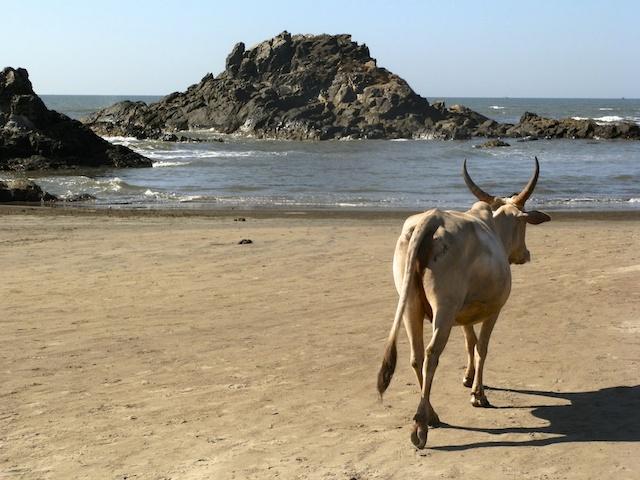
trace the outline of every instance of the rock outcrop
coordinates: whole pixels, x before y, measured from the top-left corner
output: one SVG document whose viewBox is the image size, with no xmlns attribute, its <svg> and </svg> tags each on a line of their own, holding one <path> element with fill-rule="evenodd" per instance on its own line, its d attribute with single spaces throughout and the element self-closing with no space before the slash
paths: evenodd
<svg viewBox="0 0 640 480">
<path fill-rule="evenodd" d="M 481 144 L 475 145 L 474 144 L 474 148 L 483 149 L 491 148 L 508 147 L 510 146 L 510 144 L 499 139 L 495 138 L 487 141 Z"/>
<path fill-rule="evenodd" d="M 640 139 L 640 126 L 632 122 L 601 123 L 588 119 L 575 119 L 571 118 L 559 119 L 546 118 L 530 112 L 525 112 L 520 119 L 519 123 L 514 125 L 500 124 L 496 130 L 504 133 L 490 136 L 502 136 L 533 139 L 542 138 L 565 138 L 588 139 L 596 138 L 613 139 L 617 138 L 624 139 Z"/>
<path fill-rule="evenodd" d="M 227 57 L 225 70 L 215 78 L 211 73 L 182 93 L 176 92 L 151 105 L 140 102 L 122 102 L 102 110 L 84 120 L 86 124 L 100 134 L 132 136 L 140 138 L 161 138 L 165 133 L 191 129 L 212 129 L 224 133 L 234 133 L 261 138 L 308 139 L 318 140 L 346 138 L 410 138 L 419 136 L 466 138 L 480 124 L 489 119 L 460 106 L 458 111 L 432 107 L 426 99 L 416 94 L 402 78 L 377 65 L 366 46 L 354 43 L 349 35 L 293 35 L 283 33 L 248 50 L 239 42 Z"/>
<path fill-rule="evenodd" d="M 51 202 L 59 200 L 56 196 L 43 191 L 41 187 L 32 181 L 31 180 L 18 180 L 0 181 L 0 203 L 23 202 L 27 203 L 36 202 Z"/>
<path fill-rule="evenodd" d="M 45 191 L 37 184 L 31 180 L 25 179 L 14 179 L 12 180 L 0 181 L 0 203 L 40 203 L 44 202 L 49 203 L 57 202 L 72 203 L 81 203 L 96 200 L 95 196 L 88 193 L 70 194 L 70 195 L 58 197 Z"/>
<path fill-rule="evenodd" d="M 209 74 L 183 92 L 175 92 L 150 105 L 140 102 L 125 101 L 106 108 L 84 119 L 85 123 L 100 134 L 160 139 L 164 136 L 191 129 L 211 129 L 223 133 L 257 137 L 302 140 L 318 140 L 348 138 L 405 138 L 466 139 L 477 136 L 491 137 L 608 138 L 640 138 L 640 130 L 636 124 L 600 125 L 590 121 L 545 119 L 527 113 L 517 125 L 499 123 L 463 106 L 455 105 L 447 108 L 442 101 L 430 105 L 428 101 L 414 92 L 402 78 L 377 65 L 366 46 L 352 42 L 350 35 L 294 35 L 284 32 L 247 50 L 242 42 L 235 45 L 226 60 L 226 69 L 216 77 Z"/>
<path fill-rule="evenodd" d="M 15 69 L 8 67 L 0 72 L 0 170 L 27 170 L 61 168 L 111 166 L 118 167 L 144 167 L 151 166 L 150 160 L 123 146 L 116 146 L 101 138 L 80 122 L 52 110 L 48 110 L 42 101 L 34 92 L 26 70 L 21 68 Z"/>
</svg>

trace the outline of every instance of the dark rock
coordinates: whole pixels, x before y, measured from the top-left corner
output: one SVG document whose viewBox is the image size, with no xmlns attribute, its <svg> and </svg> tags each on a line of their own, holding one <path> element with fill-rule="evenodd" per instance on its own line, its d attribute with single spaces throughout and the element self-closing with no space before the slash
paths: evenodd
<svg viewBox="0 0 640 480">
<path fill-rule="evenodd" d="M 245 50 L 245 44 L 239 41 L 233 48 L 231 52 L 228 56 L 226 60 L 226 71 L 231 75 L 235 75 L 238 71 L 240 67 L 243 57 Z"/>
<path fill-rule="evenodd" d="M 475 145 L 474 144 L 474 148 L 480 148 L 478 149 L 489 148 L 504 147 L 508 147 L 511 145 L 499 139 L 491 139 L 481 144 Z"/>
<path fill-rule="evenodd" d="M 471 131 L 469 127 L 465 125 L 463 120 L 459 117 L 453 117 L 438 122 L 433 126 L 432 131 L 428 138 L 447 140 L 465 140 L 471 138 Z"/>
<path fill-rule="evenodd" d="M 176 134 L 170 133 L 164 133 L 159 139 L 159 140 L 169 142 L 179 142 L 180 140 L 180 136 L 179 138 Z"/>
<path fill-rule="evenodd" d="M 85 121 L 91 128 L 102 134 L 157 138 L 164 132 L 203 128 L 261 138 L 278 138 L 308 140 L 347 138 L 409 138 L 427 135 L 434 123 L 452 114 L 432 108 L 426 99 L 416 94 L 402 78 L 376 65 L 366 46 L 354 43 L 349 35 L 294 35 L 283 33 L 248 50 L 241 43 L 234 46 L 227 59 L 225 71 L 215 78 L 209 75 L 183 93 L 173 94 L 151 105 L 122 102 L 91 115 Z M 468 112 L 459 112 L 455 116 L 464 117 Z"/>
<path fill-rule="evenodd" d="M 163 134 L 163 130 L 154 125 L 154 116 L 147 104 L 141 101 L 134 102 L 130 101 L 122 101 L 100 111 L 100 119 L 93 123 L 89 122 L 89 126 L 96 132 L 102 135 L 109 136 L 128 136 L 135 137 L 139 139 L 159 139 Z M 178 98 L 183 94 L 177 93 L 173 93 L 164 98 L 172 101 Z"/>
<path fill-rule="evenodd" d="M 200 143 L 207 142 L 210 140 L 201 139 L 202 138 L 191 137 L 183 135 L 179 135 L 179 142 L 190 143 Z M 211 139 L 210 142 L 220 142 L 223 140 L 218 138 L 213 138 L 215 139 Z"/>
<path fill-rule="evenodd" d="M 596 124 L 593 137 L 596 138 L 610 138 L 633 139 L 640 139 L 640 126 L 637 124 L 629 122 L 622 122 L 614 124 L 608 124 L 600 125 Z"/>
<path fill-rule="evenodd" d="M 42 188 L 31 180 L 21 179 L 16 180 L 0 181 L 0 203 L 20 202 L 24 203 L 59 202 L 57 201 L 70 202 L 82 202 L 96 200 L 96 197 L 88 193 L 77 194 L 64 197 L 58 197 L 42 190 Z"/>
<path fill-rule="evenodd" d="M 483 122 L 478 125 L 474 132 L 474 136 L 490 137 L 497 136 L 496 132 L 500 125 L 499 123 L 490 119 Z"/>
<path fill-rule="evenodd" d="M 242 245 L 243 244 L 251 244 L 254 242 L 250 239 L 243 239 L 239 241 L 238 244 Z"/>
<path fill-rule="evenodd" d="M 446 105 L 444 101 L 439 101 L 432 103 L 432 105 L 431 105 L 433 109 L 439 112 L 444 116 L 445 113 L 446 115 Z"/>
<path fill-rule="evenodd" d="M 8 67 L 0 72 L 0 170 L 29 170 L 55 168 L 111 166 L 120 167 L 138 167 L 151 166 L 151 161 L 123 146 L 116 146 L 101 138 L 81 123 L 55 111 L 48 110 L 40 98 L 34 93 L 26 70 L 21 68 L 15 69 Z"/>
<path fill-rule="evenodd" d="M 219 138 L 214 138 L 209 140 L 181 135 L 177 135 L 173 133 L 164 133 L 157 139 L 159 140 L 169 142 L 199 143 L 211 141 L 209 142 L 223 142 L 223 140 Z"/>
<path fill-rule="evenodd" d="M 245 222 L 246 220 L 246 218 L 242 217 L 237 217 L 239 218 L 234 218 L 234 221 L 241 222 Z"/>
<path fill-rule="evenodd" d="M 73 203 L 91 201 L 96 200 L 96 197 L 91 194 L 87 193 L 79 193 L 81 194 L 76 194 L 64 197 L 61 199 L 65 202 L 68 202 Z"/>
<path fill-rule="evenodd" d="M 59 199 L 55 196 L 44 191 L 43 191 L 41 187 L 32 181 L 19 179 L 20 180 L 0 181 L 0 203 L 21 202 L 51 202 Z"/>
<path fill-rule="evenodd" d="M 518 137 L 528 140 L 535 140 L 539 138 L 551 139 L 556 138 L 568 138 L 583 139 L 604 138 L 611 139 L 615 138 L 634 139 L 640 139 L 640 125 L 628 122 L 624 122 L 600 124 L 590 119 L 578 119 L 572 118 L 556 119 L 546 118 L 527 111 L 521 118 L 518 124 L 509 127 L 503 136 Z"/>
<path fill-rule="evenodd" d="M 502 137 L 507 136 L 507 131 L 508 133 L 509 129 L 513 127 L 513 125 L 508 123 L 501 123 L 496 125 L 495 125 L 493 129 L 492 130 L 492 134 L 487 136 L 494 137 Z"/>
<path fill-rule="evenodd" d="M 538 115 L 534 113 L 526 111 L 521 117 L 519 121 L 520 124 L 539 120 L 543 118 Z"/>
</svg>

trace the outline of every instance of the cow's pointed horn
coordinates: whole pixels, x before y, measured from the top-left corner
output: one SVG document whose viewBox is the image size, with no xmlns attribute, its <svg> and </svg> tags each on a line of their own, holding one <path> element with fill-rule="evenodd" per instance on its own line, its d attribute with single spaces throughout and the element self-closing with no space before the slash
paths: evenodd
<svg viewBox="0 0 640 480">
<path fill-rule="evenodd" d="M 520 208 L 524 208 L 525 203 L 529 198 L 532 194 L 535 188 L 538 179 L 539 173 L 539 163 L 537 157 L 533 157 L 535 158 L 535 171 L 528 183 L 524 188 L 513 200 L 514 204 Z"/>
<path fill-rule="evenodd" d="M 463 174 L 465 182 L 470 191 L 481 201 L 491 204 L 494 202 L 495 198 L 494 196 L 490 195 L 480 188 L 475 183 L 471 178 L 467 170 L 466 162 L 465 158 L 463 166 Z"/>
</svg>

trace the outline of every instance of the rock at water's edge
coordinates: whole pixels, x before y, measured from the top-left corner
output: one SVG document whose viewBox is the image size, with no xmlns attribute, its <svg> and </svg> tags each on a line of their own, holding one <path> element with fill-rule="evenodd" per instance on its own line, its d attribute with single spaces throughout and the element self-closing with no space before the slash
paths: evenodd
<svg viewBox="0 0 640 480">
<path fill-rule="evenodd" d="M 482 149 L 487 148 L 508 147 L 510 146 L 510 144 L 499 139 L 491 139 L 481 144 L 475 145 L 474 144 L 474 148 Z"/>
<path fill-rule="evenodd" d="M 47 109 L 43 102 L 34 92 L 26 69 L 7 67 L 0 72 L 0 170 L 29 170 L 59 168 L 90 167 L 108 166 L 117 167 L 152 167 L 151 161 L 126 147 L 112 144 L 97 135 L 90 129 L 81 123 L 55 111 Z"/>
<path fill-rule="evenodd" d="M 32 181 L 28 180 L 10 180 L 8 181 L 0 181 L 0 203 L 21 202 L 47 202 L 58 201 L 57 197 L 42 190 L 41 187 Z"/>
<path fill-rule="evenodd" d="M 156 103 L 148 105 L 141 102 L 122 102 L 102 110 L 85 119 L 86 124 L 101 134 L 135 136 L 139 138 L 161 138 L 165 133 L 185 130 L 212 129 L 221 133 L 267 138 L 314 140 L 349 138 L 415 138 L 419 137 L 466 138 L 474 128 L 489 119 L 462 107 L 458 111 L 432 108 L 426 99 L 416 94 L 402 78 L 377 65 L 376 60 L 370 56 L 368 47 L 352 41 L 350 35 L 294 35 L 284 32 L 247 50 L 242 42 L 235 46 L 227 58 L 225 70 L 216 77 L 208 74 L 185 92 L 172 93 Z"/>
</svg>

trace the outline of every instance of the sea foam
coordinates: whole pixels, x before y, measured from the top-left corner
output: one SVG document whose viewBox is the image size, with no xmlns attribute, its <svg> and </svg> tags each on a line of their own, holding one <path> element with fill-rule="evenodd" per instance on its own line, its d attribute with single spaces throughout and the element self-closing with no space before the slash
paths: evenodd
<svg viewBox="0 0 640 480">
<path fill-rule="evenodd" d="M 103 136 L 102 138 L 112 143 L 117 145 L 121 145 L 129 147 L 133 147 L 140 143 L 140 140 L 134 137 L 116 136 Z"/>
<path fill-rule="evenodd" d="M 220 150 L 184 150 L 186 149 L 150 151 L 139 149 L 135 150 L 150 158 L 164 161 L 164 165 L 157 166 L 176 166 L 169 163 L 184 164 L 188 162 L 170 162 L 179 159 L 195 159 L 218 158 L 241 157 L 257 157 L 288 156 L 290 152 L 286 151 L 279 152 L 273 151 L 260 151 L 252 150 L 242 151 Z"/>
<path fill-rule="evenodd" d="M 190 165 L 188 164 L 192 163 L 187 161 L 186 162 L 166 161 L 158 161 L 152 163 L 152 167 L 155 168 L 169 167 Z"/>
<path fill-rule="evenodd" d="M 607 123 L 614 122 L 620 122 L 625 120 L 625 118 L 619 116 L 613 115 L 609 116 L 594 117 L 595 122 L 596 121 L 607 122 Z"/>
<path fill-rule="evenodd" d="M 594 117 L 584 117 L 578 116 L 570 117 L 574 120 L 592 120 L 598 123 L 604 124 L 609 123 L 616 123 L 626 121 L 636 121 L 636 118 L 628 118 L 622 117 L 615 115 L 604 115 L 606 116 Z"/>
<path fill-rule="evenodd" d="M 105 186 L 108 190 L 111 190 L 116 192 L 121 190 L 124 183 L 122 179 L 118 177 L 115 177 L 110 179 L 102 181 L 97 181 L 97 184 L 101 186 Z"/>
<path fill-rule="evenodd" d="M 182 196 L 178 198 L 178 201 L 182 203 L 186 203 L 204 199 L 206 197 L 204 197 L 200 195 L 185 195 L 187 196 Z"/>
</svg>

